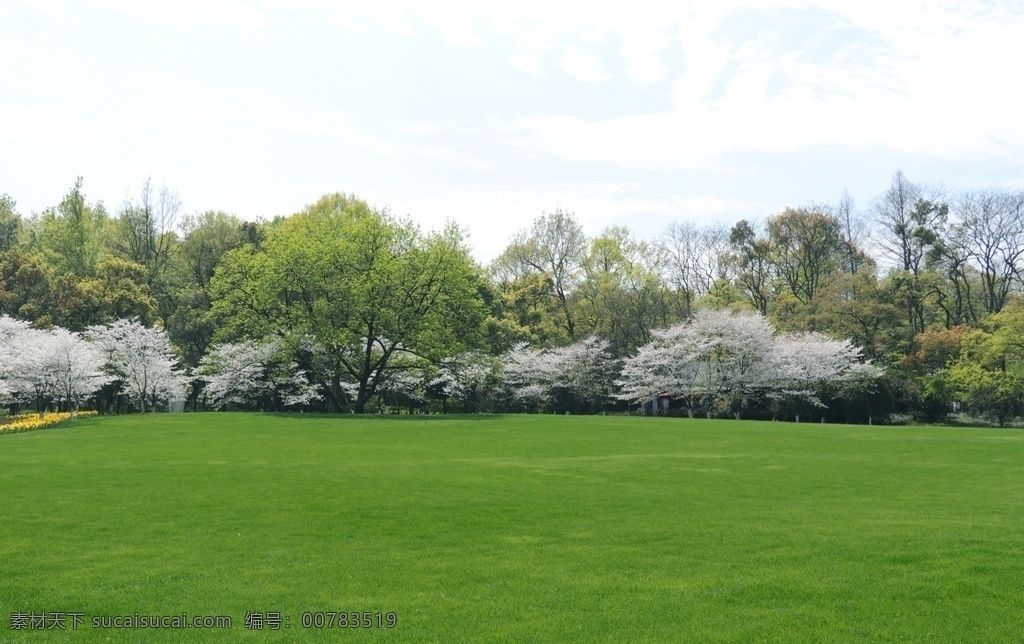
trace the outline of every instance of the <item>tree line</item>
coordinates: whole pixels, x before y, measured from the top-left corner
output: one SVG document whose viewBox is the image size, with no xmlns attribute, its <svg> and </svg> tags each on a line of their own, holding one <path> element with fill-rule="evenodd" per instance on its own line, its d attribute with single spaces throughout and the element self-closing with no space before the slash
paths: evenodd
<svg viewBox="0 0 1024 644">
<path fill-rule="evenodd" d="M 954 409 L 1005 424 L 1021 414 L 1024 386 L 1021 367 L 1024 309 L 1020 299 L 1024 249 L 1024 192 L 993 188 L 954 193 L 914 183 L 898 171 L 887 188 L 862 210 L 845 194 L 834 204 L 812 204 L 729 226 L 670 222 L 656 239 L 639 239 L 619 225 L 590 237 L 570 212 L 545 213 L 514 236 L 502 253 L 485 267 L 475 262 L 457 226 L 429 232 L 351 195 L 330 194 L 291 216 L 253 223 L 217 210 L 185 215 L 175 193 L 147 182 L 111 214 L 102 202 L 89 202 L 79 178 L 58 205 L 24 216 L 11 196 L 0 195 L 0 315 L 8 316 L 8 361 L 42 344 L 11 344 L 27 330 L 67 333 L 98 346 L 101 329 L 150 329 L 163 335 L 173 358 L 173 386 L 147 397 L 126 384 L 124 366 L 102 361 L 87 400 L 104 410 L 152 407 L 173 394 L 192 408 L 308 409 L 362 413 L 381 409 L 487 411 L 521 410 L 584 413 L 644 408 L 663 412 L 793 417 L 813 411 L 833 420 L 899 419 L 942 420 Z M 85 398 L 47 393 L 0 371 L 0 395 L 14 404 L 79 404 Z M 749 329 L 744 346 L 764 349 L 749 357 L 745 378 L 725 378 L 736 355 L 722 335 L 732 327 Z M 716 313 L 718 336 L 697 332 Z M 818 354 L 818 368 L 797 358 Z"/>
</svg>

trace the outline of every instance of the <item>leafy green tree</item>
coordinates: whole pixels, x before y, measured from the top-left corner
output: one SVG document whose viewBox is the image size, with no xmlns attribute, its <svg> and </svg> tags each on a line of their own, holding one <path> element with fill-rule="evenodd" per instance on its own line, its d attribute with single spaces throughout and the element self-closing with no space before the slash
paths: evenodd
<svg viewBox="0 0 1024 644">
<path fill-rule="evenodd" d="M 550 275 L 543 273 L 528 273 L 509 281 L 503 281 L 493 285 L 495 295 L 492 299 L 491 313 L 486 322 L 489 343 L 493 356 L 505 353 L 518 343 L 524 342 L 539 346 L 557 346 L 569 342 L 564 326 L 559 324 L 560 311 Z"/>
<path fill-rule="evenodd" d="M 843 268 L 848 257 L 848 248 L 843 238 L 843 233 L 839 220 L 831 215 L 804 209 L 787 209 L 782 213 L 768 219 L 766 227 L 770 261 L 774 266 L 774 271 L 785 291 L 804 304 L 811 302 L 818 291 L 829 283 Z"/>
<path fill-rule="evenodd" d="M 582 227 L 571 213 L 557 210 L 553 213 L 545 214 L 535 220 L 531 228 L 517 233 L 508 248 L 492 263 L 491 272 L 501 281 L 509 282 L 537 273 L 549 275 L 560 314 L 559 324 L 563 326 L 570 342 L 577 339 L 577 320 L 569 299 L 582 277 L 581 265 L 587 250 L 587 240 Z"/>
<path fill-rule="evenodd" d="M 54 280 L 53 272 L 42 255 L 27 253 L 15 246 L 5 254 L 0 262 L 0 312 L 24 320 L 35 323 L 39 326 L 48 327 L 54 323 L 52 318 L 55 301 L 53 284 Z"/>
<path fill-rule="evenodd" d="M 82 277 L 91 276 L 105 250 L 104 239 L 109 218 L 102 203 L 88 204 L 82 191 L 83 179 L 78 177 L 74 186 L 55 209 L 50 209 L 43 213 L 39 223 L 37 245 L 56 274 L 70 273 Z"/>
<path fill-rule="evenodd" d="M 9 250 L 17 244 L 22 222 L 21 217 L 16 210 L 16 202 L 13 198 L 6 194 L 0 194 L 0 254 Z"/>
<path fill-rule="evenodd" d="M 118 319 L 136 318 L 143 324 L 149 326 L 157 321 L 157 303 L 151 295 L 145 282 L 145 269 L 140 265 L 112 256 L 106 256 L 97 264 L 94 277 L 82 280 L 79 286 L 89 300 L 89 310 L 80 315 L 78 324 L 72 325 L 76 328 L 111 322 Z"/>
<path fill-rule="evenodd" d="M 182 227 L 184 235 L 172 264 L 173 273 L 168 276 L 174 299 L 173 311 L 165 321 L 165 327 L 172 341 L 182 354 L 183 361 L 190 366 L 197 366 L 211 345 L 218 321 L 211 313 L 210 282 L 225 253 L 246 243 L 258 242 L 258 224 L 243 222 L 236 217 L 219 211 L 209 211 L 199 214 L 185 216 Z"/>
<path fill-rule="evenodd" d="M 156 302 L 148 295 L 148 287 L 142 282 L 144 270 L 141 266 L 107 255 L 96 266 L 91 277 L 82 278 L 70 273 L 57 276 L 42 255 L 25 253 L 17 246 L 6 253 L 0 261 L 0 312 L 32 322 L 39 327 L 61 326 L 78 331 L 91 325 L 111 322 L 120 318 L 135 317 L 147 325 L 156 321 Z"/>
<path fill-rule="evenodd" d="M 964 411 L 992 419 L 1002 425 L 1024 412 L 1024 300 L 1015 299 L 1001 313 L 991 316 L 986 323 L 987 330 L 975 330 L 963 335 L 960 358 L 949 366 L 947 378 L 954 393 L 960 397 Z"/>
<path fill-rule="evenodd" d="M 361 414 L 386 377 L 392 360 L 400 354 L 437 362 L 476 343 L 484 312 L 477 284 L 481 278 L 458 229 L 451 225 L 442 232 L 423 235 L 416 227 L 374 209 L 352 195 L 330 194 L 271 230 L 261 251 L 249 246 L 228 252 L 211 283 L 215 311 L 229 320 L 225 335 L 243 335 L 253 338 L 286 337 L 296 349 L 301 367 L 320 385 L 333 409 L 348 407 L 346 384 L 353 390 L 352 410 Z"/>
<path fill-rule="evenodd" d="M 1022 404 L 1024 397 L 1024 375 L 1018 372 L 1004 370 L 983 364 L 964 357 L 949 368 L 948 380 L 953 390 L 961 399 L 963 411 L 993 420 L 1002 426 L 1024 411 Z"/>
<path fill-rule="evenodd" d="M 596 334 L 607 341 L 612 355 L 623 356 L 651 340 L 651 331 L 656 328 L 663 328 L 676 321 L 678 308 L 672 305 L 672 293 L 660 275 L 660 248 L 653 244 L 634 240 L 626 228 L 619 226 L 607 229 L 591 241 L 589 251 L 582 263 L 584 277 L 577 288 L 573 302 L 580 328 Z"/>
<path fill-rule="evenodd" d="M 117 219 L 117 233 L 116 248 L 121 257 L 146 268 L 146 284 L 157 303 L 159 316 L 164 319 L 171 317 L 176 304 L 175 273 L 174 263 L 180 242 L 175 232 L 180 214 L 181 202 L 177 195 L 165 186 L 156 191 L 150 179 L 144 182 L 138 200 L 126 200 Z"/>
<path fill-rule="evenodd" d="M 219 263 L 226 252 L 241 245 L 245 242 L 242 229 L 243 222 L 236 217 L 219 211 L 208 211 L 201 214 L 184 217 L 184 238 L 180 245 L 180 252 L 188 271 L 188 279 L 205 292 L 208 292 L 210 282 Z"/>
<path fill-rule="evenodd" d="M 729 238 L 731 250 L 728 260 L 736 276 L 735 281 L 737 287 L 745 296 L 754 310 L 766 316 L 774 297 L 775 267 L 769 242 L 759 237 L 753 226 L 745 220 L 741 220 L 731 229 Z"/>
<path fill-rule="evenodd" d="M 900 360 L 890 371 L 891 377 L 903 380 L 901 391 L 904 398 L 903 403 L 915 418 L 922 421 L 942 420 L 950 413 L 952 403 L 956 399 L 958 389 L 950 384 L 950 367 L 958 361 L 962 353 L 964 339 L 977 330 L 970 327 L 962 325 L 951 329 L 931 329 L 915 336 L 912 350 Z"/>
<path fill-rule="evenodd" d="M 928 296 L 938 291 L 942 277 L 931 269 L 939 263 L 945 244 L 941 234 L 948 218 L 949 206 L 943 202 L 925 197 L 925 191 L 919 186 L 909 181 L 903 173 L 898 171 L 894 176 L 888 190 L 874 201 L 872 208 L 878 231 L 874 241 L 884 255 L 896 263 L 889 276 L 896 298 L 905 311 L 908 332 L 905 338 L 905 347 L 915 335 L 923 332 L 929 327 L 930 308 L 927 303 Z"/>
</svg>

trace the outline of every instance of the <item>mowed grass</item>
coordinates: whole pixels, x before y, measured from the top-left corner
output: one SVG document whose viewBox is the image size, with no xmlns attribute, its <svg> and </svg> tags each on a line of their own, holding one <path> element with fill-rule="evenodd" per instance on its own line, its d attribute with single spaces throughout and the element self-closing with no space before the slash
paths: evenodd
<svg viewBox="0 0 1024 644">
<path fill-rule="evenodd" d="M 673 419 L 544 416 L 355 418 L 211 413 L 86 419 L 70 427 L 0 437 L 0 641 L 486 641 L 1020 641 L 1024 636 L 1024 432 L 992 429 L 875 427 Z M 108 630 L 91 628 L 92 616 L 134 615 L 232 615 L 231 630 Z M 397 627 L 339 631 L 302 627 L 303 612 L 395 612 Z M 10 631 L 11 612 L 85 612 L 86 623 L 74 634 Z M 280 612 L 287 627 L 277 632 L 244 630 L 244 615 L 251 612 Z"/>
</svg>

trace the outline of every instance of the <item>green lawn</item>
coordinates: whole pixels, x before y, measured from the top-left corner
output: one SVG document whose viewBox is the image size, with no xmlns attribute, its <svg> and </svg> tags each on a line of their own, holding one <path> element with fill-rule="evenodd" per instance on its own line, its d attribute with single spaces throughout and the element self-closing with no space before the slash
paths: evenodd
<svg viewBox="0 0 1024 644">
<path fill-rule="evenodd" d="M 0 641 L 328 641 L 333 640 L 456 641 L 1020 641 L 1024 636 L 1024 433 L 1017 430 L 877 427 L 639 418 L 528 416 L 457 418 L 361 418 L 209 413 L 86 419 L 68 427 L 0 437 Z M 135 615 L 230 615 L 231 630 L 116 630 L 92 628 L 94 616 Z M 302 614 L 330 611 L 395 613 L 396 627 L 350 630 L 303 628 Z M 11 613 L 84 612 L 85 623 L 73 634 L 11 631 Z M 244 629 L 247 612 L 281 613 L 282 631 Z"/>
</svg>

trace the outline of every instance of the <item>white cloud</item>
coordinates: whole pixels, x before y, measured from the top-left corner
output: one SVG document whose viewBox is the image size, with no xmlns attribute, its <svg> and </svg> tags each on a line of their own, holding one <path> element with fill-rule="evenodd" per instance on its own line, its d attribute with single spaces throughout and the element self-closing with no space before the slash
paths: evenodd
<svg viewBox="0 0 1024 644">
<path fill-rule="evenodd" d="M 490 164 L 456 146 L 435 144 L 414 139 L 397 142 L 371 134 L 353 124 L 348 116 L 342 112 L 310 109 L 299 111 L 252 109 L 243 116 L 257 126 L 270 128 L 301 136 L 342 141 L 359 151 L 382 158 L 401 160 L 417 157 L 428 160 L 459 171 L 480 171 L 490 168 Z M 415 122 L 397 124 L 396 129 L 425 137 L 451 128 L 449 124 L 431 124 Z"/>
<path fill-rule="evenodd" d="M 176 0 L 172 3 L 161 0 L 91 0 L 94 5 L 103 9 L 124 13 L 148 20 L 176 27 L 192 27 L 206 23 L 212 23 L 233 26 L 253 26 L 261 23 L 263 14 L 259 8 L 233 0 Z"/>
<path fill-rule="evenodd" d="M 520 50 L 509 56 L 508 60 L 511 66 L 520 71 L 536 76 L 543 76 L 542 61 L 540 53 L 536 51 L 528 50 Z"/>
<path fill-rule="evenodd" d="M 598 58 L 573 43 L 565 47 L 564 53 L 558 65 L 562 71 L 579 81 L 587 83 L 599 83 L 609 80 L 610 76 L 603 68 Z"/>
<path fill-rule="evenodd" d="M 1024 86 L 1012 81 L 1015 61 L 1024 59 L 1024 18 L 946 9 L 916 25 L 921 12 L 895 12 L 894 25 L 873 19 L 869 22 L 861 10 L 815 18 L 824 24 L 847 20 L 859 30 L 847 41 L 837 41 L 826 55 L 806 50 L 803 42 L 785 40 L 767 24 L 750 37 L 731 42 L 720 33 L 726 13 L 714 10 L 684 19 L 679 34 L 686 69 L 674 80 L 672 109 L 593 120 L 569 114 L 528 117 L 518 121 L 529 146 L 568 161 L 616 163 L 632 167 L 665 171 L 721 166 L 733 152 L 786 152 L 818 146 L 839 146 L 854 149 L 870 148 L 953 159 L 1015 154 L 1024 148 L 1024 128 L 1018 116 L 1024 108 Z M 573 64 L 562 64 L 583 80 L 605 80 L 602 70 L 575 45 L 568 46 Z M 656 81 L 661 70 L 654 66 L 648 79 Z"/>
<path fill-rule="evenodd" d="M 441 5 L 398 0 L 138 0 L 22 0 L 0 10 L 0 54 L 21 63 L 1 69 L 8 92 L 0 101 L 0 140 L 8 168 L 18 169 L 19 198 L 31 208 L 53 202 L 48 187 L 31 196 L 30 177 L 84 173 L 90 185 L 115 184 L 114 203 L 127 174 L 146 166 L 188 194 L 208 194 L 198 206 L 233 210 L 244 215 L 277 204 L 290 213 L 321 192 L 343 188 L 393 202 L 415 216 L 458 217 L 472 229 L 479 255 L 497 255 L 513 232 L 556 206 L 576 212 L 594 234 L 607 224 L 623 223 L 646 235 L 671 217 L 700 217 L 719 212 L 728 220 L 776 211 L 717 196 L 670 195 L 673 185 L 693 185 L 703 177 L 733 193 L 780 190 L 766 175 L 795 193 L 804 174 L 822 183 L 821 166 L 806 166 L 804 150 L 835 160 L 853 149 L 874 168 L 849 168 L 850 175 L 887 174 L 911 160 L 957 182 L 959 170 L 979 159 L 977 176 L 1020 177 L 1024 162 L 1024 85 L 1016 80 L 1016 66 L 1024 57 L 1024 18 L 1018 1 L 874 0 L 846 4 L 830 0 L 686 0 L 682 2 L 508 2 L 452 0 Z M 186 52 L 138 49 L 137 34 L 196 24 L 210 30 Z M 564 73 L 584 83 L 558 82 L 557 101 L 543 96 Z M 66 10 L 75 18 L 75 32 L 49 13 Z M 653 188 L 603 180 L 623 176 Z M 444 76 L 444 83 L 426 84 L 433 73 Z"/>
<path fill-rule="evenodd" d="M 469 10 L 454 8 L 450 5 L 438 3 L 423 3 L 418 6 L 421 17 L 431 26 L 440 32 L 448 44 L 461 47 L 483 47 L 488 41 L 473 29 L 473 17 Z"/>
<path fill-rule="evenodd" d="M 0 141 L 30 145 L 61 146 L 89 144 L 96 139 L 96 130 L 77 115 L 67 110 L 56 109 L 46 106 L 38 107 L 23 107 L 15 106 L 6 108 L 0 107 Z"/>
<path fill-rule="evenodd" d="M 390 0 L 376 0 L 372 2 L 354 1 L 346 0 L 338 3 L 325 3 L 324 9 L 332 14 L 332 20 L 338 23 L 358 24 L 358 18 L 372 21 L 394 34 L 410 38 L 415 32 L 409 20 L 409 12 L 403 3 Z"/>
<path fill-rule="evenodd" d="M 647 84 L 658 84 L 666 78 L 670 70 L 665 64 L 660 54 L 669 48 L 669 41 L 667 36 L 662 30 L 639 27 L 625 29 L 621 35 L 621 54 L 626 63 L 628 76 L 636 82 Z"/>
<path fill-rule="evenodd" d="M 68 6 L 66 0 L 19 0 L 20 3 L 42 13 L 63 17 L 68 15 Z"/>
</svg>

